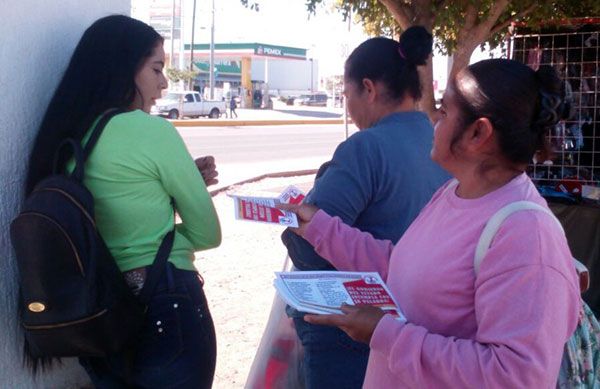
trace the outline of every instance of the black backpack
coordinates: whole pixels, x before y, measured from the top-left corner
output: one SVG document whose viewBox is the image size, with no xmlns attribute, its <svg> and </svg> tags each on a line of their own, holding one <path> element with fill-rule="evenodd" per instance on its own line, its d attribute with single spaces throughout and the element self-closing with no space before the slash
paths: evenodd
<svg viewBox="0 0 600 389">
<path fill-rule="evenodd" d="M 105 126 L 111 118 L 124 111 L 112 110 L 102 115 L 83 151 L 79 142 L 71 139 L 66 140 L 57 151 L 53 174 L 40 182 L 26 199 L 20 213 L 11 223 L 10 231 L 18 266 L 20 293 L 19 309 L 21 322 L 24 329 L 27 353 L 34 358 L 88 356 L 104 357 L 124 350 L 134 342 L 143 322 L 147 303 L 165 266 L 173 243 L 174 231 L 169 232 L 163 240 L 139 297 L 135 296 L 128 286 L 96 227 L 95 222 L 93 196 L 83 184 L 84 164 Z M 72 148 L 75 161 L 75 170 L 70 174 L 62 173 L 57 163 L 61 151 L 67 144 Z"/>
</svg>

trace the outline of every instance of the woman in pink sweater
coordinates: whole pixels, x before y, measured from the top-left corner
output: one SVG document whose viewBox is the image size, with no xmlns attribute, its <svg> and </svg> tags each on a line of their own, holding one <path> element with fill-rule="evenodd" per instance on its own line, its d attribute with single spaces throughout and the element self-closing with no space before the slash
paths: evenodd
<svg viewBox="0 0 600 389">
<path fill-rule="evenodd" d="M 543 67 L 537 72 L 515 61 L 496 59 L 479 62 L 460 72 L 446 90 L 435 128 L 432 158 L 459 180 L 457 186 L 447 184 L 438 191 L 398 242 L 378 240 L 309 205 L 292 207 L 303 222 L 296 231 L 314 245 L 317 252 L 340 270 L 377 271 L 383 276 L 408 320 L 400 321 L 374 307 L 343 307 L 344 315 L 307 315 L 304 319 L 312 323 L 339 326 L 354 339 L 370 344 L 371 350 L 364 388 L 555 388 L 564 345 L 577 324 L 580 301 L 577 277 L 564 234 L 551 216 L 539 211 L 520 211 L 506 219 L 496 234 L 476 276 L 474 270 L 475 247 L 485 224 L 494 213 L 508 203 L 525 200 L 548 206 L 524 172 L 531 157 L 544 158 L 544 135 L 557 121 L 560 82 L 552 68 Z"/>
</svg>

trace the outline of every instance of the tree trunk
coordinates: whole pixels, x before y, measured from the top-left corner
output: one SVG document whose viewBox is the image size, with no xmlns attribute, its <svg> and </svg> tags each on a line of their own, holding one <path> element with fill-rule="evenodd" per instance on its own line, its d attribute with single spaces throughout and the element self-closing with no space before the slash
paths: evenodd
<svg viewBox="0 0 600 389">
<path fill-rule="evenodd" d="M 433 87 L 433 72 L 432 59 L 430 58 L 427 62 L 426 66 L 422 66 L 418 68 L 421 86 L 422 86 L 422 95 L 421 99 L 418 103 L 418 109 L 426 113 L 432 121 L 437 110 L 435 106 L 435 99 Z"/>
<path fill-rule="evenodd" d="M 454 53 L 454 60 L 448 80 L 452 80 L 455 75 L 469 64 L 471 55 L 477 46 L 487 39 L 500 16 L 505 10 L 510 0 L 496 0 L 493 4 L 487 19 L 482 21 L 478 21 L 478 9 L 475 3 L 470 3 L 466 6 L 464 23 L 458 32 L 457 47 Z M 435 20 L 431 0 L 413 0 L 409 5 L 405 2 L 398 0 L 379 0 L 388 10 L 401 27 L 405 29 L 413 25 L 421 25 L 431 32 Z M 433 68 L 431 58 L 425 66 L 419 68 L 422 87 L 422 98 L 419 104 L 419 109 L 427 113 L 432 120 L 436 111 L 433 87 Z"/>
<path fill-rule="evenodd" d="M 486 40 L 499 17 L 506 8 L 510 0 L 496 0 L 493 5 L 487 20 L 478 21 L 478 9 L 475 4 L 469 3 L 465 10 L 465 18 L 464 23 L 458 32 L 457 47 L 454 52 L 453 64 L 447 80 L 452 80 L 458 72 L 469 64 L 471 56 L 476 47 Z M 414 0 L 409 4 L 399 0 L 378 0 L 382 5 L 386 7 L 395 20 L 404 30 L 413 25 L 421 25 L 431 32 L 435 19 L 431 5 L 431 0 Z M 419 67 L 419 74 L 422 87 L 422 97 L 418 105 L 419 109 L 426 112 L 432 120 L 437 110 L 435 106 L 435 98 L 433 88 L 433 71 L 432 60 L 428 59 L 426 66 Z"/>
<path fill-rule="evenodd" d="M 459 44 L 454 53 L 453 54 L 453 60 L 452 67 L 450 73 L 448 77 L 448 81 L 453 80 L 457 73 L 468 66 L 470 62 L 470 58 L 474 50 L 474 48 Z"/>
<path fill-rule="evenodd" d="M 470 3 L 465 10 L 465 18 L 464 23 L 457 34 L 457 46 L 454 52 L 454 61 L 449 76 L 449 80 L 452 80 L 458 72 L 469 65 L 470 58 L 475 48 L 487 40 L 499 17 L 506 9 L 511 0 L 495 0 L 486 19 L 478 21 L 478 10 L 474 3 Z"/>
<path fill-rule="evenodd" d="M 418 109 L 426 113 L 432 121 L 433 121 L 436 110 L 435 103 L 435 99 L 433 87 L 433 67 L 431 55 L 425 66 L 421 66 L 417 68 L 419 75 L 421 86 L 422 97 L 418 104 Z M 414 3 L 414 25 L 421 25 L 431 33 L 435 19 L 433 14 L 431 11 L 431 5 L 429 0 L 422 0 Z"/>
</svg>

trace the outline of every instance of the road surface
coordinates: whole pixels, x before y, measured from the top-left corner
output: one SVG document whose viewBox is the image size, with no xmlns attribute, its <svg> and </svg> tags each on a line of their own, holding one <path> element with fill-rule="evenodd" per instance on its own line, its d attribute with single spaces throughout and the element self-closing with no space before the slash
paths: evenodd
<svg viewBox="0 0 600 389">
<path fill-rule="evenodd" d="M 345 130 L 343 125 L 286 125 L 282 126 L 264 126 L 216 127 L 182 127 L 178 129 L 193 157 L 212 155 L 216 158 L 219 175 L 219 184 L 214 189 L 268 173 L 299 170 L 316 169 L 324 162 L 330 158 L 338 144 L 345 139 Z M 357 129 L 350 127 L 350 135 Z"/>
</svg>

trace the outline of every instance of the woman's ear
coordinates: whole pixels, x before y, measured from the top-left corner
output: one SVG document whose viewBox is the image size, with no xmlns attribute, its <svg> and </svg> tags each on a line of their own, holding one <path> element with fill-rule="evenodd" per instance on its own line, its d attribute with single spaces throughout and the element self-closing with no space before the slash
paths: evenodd
<svg viewBox="0 0 600 389">
<path fill-rule="evenodd" d="M 465 139 L 467 139 L 467 147 L 473 151 L 487 151 L 490 146 L 494 145 L 494 129 L 492 124 L 488 118 L 482 117 L 471 124 L 467 130 Z"/>
<path fill-rule="evenodd" d="M 362 79 L 363 92 L 367 94 L 367 98 L 369 102 L 374 102 L 378 94 L 377 91 L 375 83 L 370 79 L 366 78 Z"/>
</svg>

